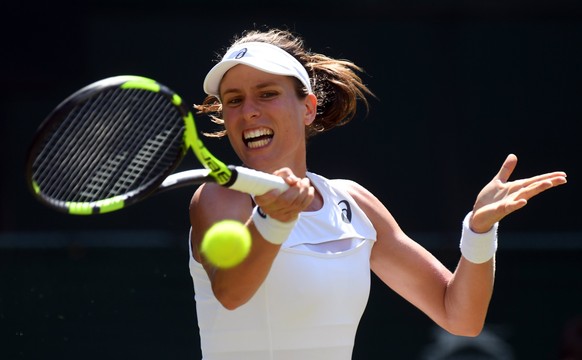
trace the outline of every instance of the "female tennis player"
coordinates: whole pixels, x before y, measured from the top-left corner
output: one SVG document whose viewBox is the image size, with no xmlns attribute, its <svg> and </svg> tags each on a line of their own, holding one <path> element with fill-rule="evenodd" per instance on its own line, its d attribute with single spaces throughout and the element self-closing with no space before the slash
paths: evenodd
<svg viewBox="0 0 582 360">
<path fill-rule="evenodd" d="M 203 357 L 208 360 L 314 359 L 351 359 L 357 328 L 369 296 L 371 270 L 388 286 L 430 317 L 437 324 L 452 334 L 476 337 L 483 328 L 493 288 L 498 224 L 505 216 L 525 206 L 529 199 L 553 187 L 566 183 L 565 172 L 552 172 L 526 179 L 508 181 L 517 163 L 516 155 L 508 155 L 498 172 L 477 196 L 473 207 L 462 222 L 459 263 L 453 273 L 424 248 L 407 236 L 387 209 L 374 195 L 351 180 L 331 180 L 307 170 L 306 139 L 350 121 L 354 117 L 358 100 L 368 107 L 366 97 L 372 94 L 359 77 L 360 68 L 351 62 L 332 58 L 306 50 L 300 37 L 287 31 L 273 29 L 265 31 L 250 31 L 235 39 L 222 58 L 208 73 L 204 82 L 204 90 L 209 95 L 197 109 L 213 116 L 225 129 L 215 136 L 225 135 L 245 166 L 281 176 L 290 187 L 285 192 L 273 191 L 254 197 L 213 184 L 200 186 L 193 196 L 190 207 L 191 233 L 190 273 L 193 278 Z M 213 267 L 198 252 L 203 233 L 214 223 L 227 218 L 244 222 L 253 236 L 250 255 L 240 265 L 226 270 Z M 431 204 L 425 204 L 424 213 L 430 217 Z"/>
</svg>

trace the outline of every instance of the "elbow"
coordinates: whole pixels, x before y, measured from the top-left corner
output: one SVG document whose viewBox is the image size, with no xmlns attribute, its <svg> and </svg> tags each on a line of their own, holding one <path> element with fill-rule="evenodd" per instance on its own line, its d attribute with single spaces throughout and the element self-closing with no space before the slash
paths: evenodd
<svg viewBox="0 0 582 360">
<path fill-rule="evenodd" d="M 480 335 L 483 329 L 484 328 L 477 329 L 476 327 L 475 329 L 471 329 L 462 331 L 455 333 L 454 334 L 454 335 L 466 337 L 476 337 Z"/>
<path fill-rule="evenodd" d="M 473 323 L 467 323 L 459 324 L 455 326 L 445 329 L 453 335 L 467 337 L 475 337 L 479 336 L 482 332 L 484 328 L 484 322 L 477 322 Z"/>
<path fill-rule="evenodd" d="M 225 308 L 227 310 L 232 311 L 236 310 L 241 304 L 236 303 L 232 302 L 222 302 L 222 301 L 220 302 L 224 309 Z"/>
<path fill-rule="evenodd" d="M 220 304 L 227 310 L 231 311 L 235 310 L 244 304 L 243 302 L 237 301 L 230 299 L 221 298 L 217 298 Z"/>
<path fill-rule="evenodd" d="M 249 298 L 246 297 L 227 289 L 213 289 L 214 296 L 222 306 L 226 309 L 231 311 L 236 309 L 248 302 Z"/>
</svg>

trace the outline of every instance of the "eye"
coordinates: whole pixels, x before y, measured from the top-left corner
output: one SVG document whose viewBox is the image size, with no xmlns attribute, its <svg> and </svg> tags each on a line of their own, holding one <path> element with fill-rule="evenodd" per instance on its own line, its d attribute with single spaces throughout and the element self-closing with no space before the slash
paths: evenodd
<svg viewBox="0 0 582 360">
<path fill-rule="evenodd" d="M 228 97 L 224 99 L 224 104 L 226 104 L 228 106 L 235 106 L 241 103 L 242 101 L 243 100 L 239 97 Z"/>
<path fill-rule="evenodd" d="M 273 90 L 268 90 L 270 91 L 265 91 L 261 92 L 260 97 L 266 99 L 274 97 L 278 95 L 278 92 L 277 92 Z"/>
</svg>

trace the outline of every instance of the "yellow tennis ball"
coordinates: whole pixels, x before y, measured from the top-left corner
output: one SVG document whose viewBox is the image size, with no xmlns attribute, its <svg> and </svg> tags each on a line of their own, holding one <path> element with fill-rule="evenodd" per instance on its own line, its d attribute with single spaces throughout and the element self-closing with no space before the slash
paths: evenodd
<svg viewBox="0 0 582 360">
<path fill-rule="evenodd" d="M 230 268 L 239 264 L 246 258 L 250 251 L 252 241 L 250 232 L 244 224 L 238 221 L 226 219 L 218 222 L 211 226 L 205 234 L 201 243 L 200 251 L 210 263 L 219 268 Z"/>
</svg>

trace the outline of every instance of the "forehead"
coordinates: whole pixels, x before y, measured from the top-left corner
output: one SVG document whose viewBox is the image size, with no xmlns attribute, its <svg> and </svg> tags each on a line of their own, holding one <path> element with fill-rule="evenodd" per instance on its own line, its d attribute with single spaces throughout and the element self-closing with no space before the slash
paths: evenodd
<svg viewBox="0 0 582 360">
<path fill-rule="evenodd" d="M 269 84 L 273 84 L 285 86 L 286 85 L 293 86 L 293 77 L 268 73 L 243 64 L 239 64 L 228 70 L 222 78 L 220 88 L 221 92 L 231 88 L 242 88 L 250 86 L 256 87 L 257 86 L 265 86 Z"/>
</svg>

